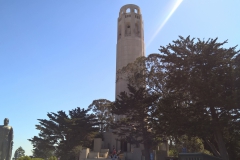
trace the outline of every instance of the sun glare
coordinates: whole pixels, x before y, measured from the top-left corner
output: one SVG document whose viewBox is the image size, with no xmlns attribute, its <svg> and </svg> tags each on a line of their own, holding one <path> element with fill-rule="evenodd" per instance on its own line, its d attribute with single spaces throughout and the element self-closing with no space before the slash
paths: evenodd
<svg viewBox="0 0 240 160">
<path fill-rule="evenodd" d="M 170 11 L 170 12 L 158 28 L 153 35 L 147 44 L 146 48 L 147 47 L 151 44 L 151 43 L 161 30 L 164 26 L 168 20 L 169 20 L 175 11 L 179 6 L 182 2 L 184 0 L 176 0 L 174 4 L 173 2 L 173 5 Z"/>
</svg>

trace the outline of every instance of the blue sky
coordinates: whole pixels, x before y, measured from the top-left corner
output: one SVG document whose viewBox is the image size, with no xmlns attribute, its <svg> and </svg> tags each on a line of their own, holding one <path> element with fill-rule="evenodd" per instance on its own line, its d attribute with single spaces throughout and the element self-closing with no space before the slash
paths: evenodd
<svg viewBox="0 0 240 160">
<path fill-rule="evenodd" d="M 32 155 L 32 145 L 27 139 L 31 138 L 38 133 L 34 126 L 38 123 L 37 119 L 47 119 L 46 112 L 56 112 L 60 110 L 68 111 L 77 107 L 86 108 L 93 100 L 103 98 L 113 101 L 115 96 L 115 78 L 117 31 L 117 21 L 119 10 L 125 4 L 137 4 L 141 9 L 144 22 L 144 33 L 146 49 L 146 55 L 153 53 L 159 53 L 160 45 L 166 45 L 177 39 L 179 35 L 186 37 L 189 36 L 203 39 L 214 38 L 218 37 L 221 42 L 227 39 L 229 40 L 225 47 L 235 46 L 240 43 L 240 23 L 239 19 L 240 13 L 240 0 L 167 0 L 152 0 L 148 1 L 142 0 L 74 0 L 69 1 L 57 0 L 0 0 L 0 113 L 0 121 L 6 117 L 10 119 L 10 124 L 14 129 L 14 143 L 13 154 L 20 145 L 25 150 L 27 155 Z"/>
</svg>

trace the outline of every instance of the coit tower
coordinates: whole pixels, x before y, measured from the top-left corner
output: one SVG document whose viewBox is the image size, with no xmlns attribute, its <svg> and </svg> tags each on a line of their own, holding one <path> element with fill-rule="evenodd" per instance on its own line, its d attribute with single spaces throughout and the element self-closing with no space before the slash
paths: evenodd
<svg viewBox="0 0 240 160">
<path fill-rule="evenodd" d="M 131 63 L 135 61 L 138 57 L 145 56 L 144 37 L 144 35 L 143 22 L 140 8 L 137 5 L 129 4 L 128 5 L 124 5 L 120 10 L 117 25 L 117 43 L 116 64 L 116 71 L 117 71 L 125 66 L 129 63 Z M 127 86 L 127 81 L 122 79 L 118 79 L 116 82 L 116 89 L 115 98 L 116 96 L 116 99 L 120 92 L 126 91 L 127 92 L 128 91 Z"/>
</svg>

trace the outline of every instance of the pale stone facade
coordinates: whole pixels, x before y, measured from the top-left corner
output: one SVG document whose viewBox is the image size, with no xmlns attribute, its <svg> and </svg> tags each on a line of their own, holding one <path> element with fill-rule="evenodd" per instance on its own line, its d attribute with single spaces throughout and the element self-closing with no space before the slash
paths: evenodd
<svg viewBox="0 0 240 160">
<path fill-rule="evenodd" d="M 117 38 L 116 68 L 116 71 L 123 68 L 128 64 L 134 62 L 138 57 L 145 56 L 144 35 L 143 22 L 141 12 L 139 7 L 133 4 L 123 5 L 120 10 L 118 19 Z M 121 150 L 121 154 L 118 154 L 118 158 L 122 160 L 143 160 L 142 151 L 144 148 L 142 144 L 138 147 L 135 146 L 128 143 L 124 146 L 118 139 L 118 137 L 111 129 L 107 132 L 103 132 L 103 140 L 100 138 L 94 138 L 94 147 L 92 151 L 88 148 L 82 150 L 79 156 L 79 160 L 91 160 L 95 159 L 110 160 L 110 156 L 112 151 L 114 147 L 119 153 Z M 116 82 L 116 90 L 115 97 L 117 98 L 120 92 L 124 91 L 128 92 L 127 85 L 127 81 L 121 79 Z M 160 158 L 164 159 L 167 155 L 167 142 L 164 149 L 165 144 L 160 145 L 157 151 L 155 151 L 155 155 Z M 117 120 L 123 117 L 121 116 L 117 116 L 116 119 Z"/>
<path fill-rule="evenodd" d="M 119 15 L 117 23 L 117 39 L 116 68 L 116 72 L 126 66 L 130 63 L 134 62 L 138 57 L 145 56 L 144 34 L 144 30 L 142 16 L 140 8 L 136 5 L 132 4 L 128 4 L 126 5 L 125 5 L 120 8 Z M 117 79 L 116 82 L 115 99 L 121 92 L 125 91 L 128 92 L 127 86 L 128 82 L 126 80 L 122 79 Z M 115 145 L 116 149 L 118 149 L 122 148 L 120 142 L 121 141 L 117 141 L 111 145 Z M 131 153 L 131 149 L 135 148 L 129 144 L 127 144 L 127 151 Z M 119 115 L 115 117 L 115 120 L 118 120 L 124 117 L 124 115 Z M 131 156 L 131 154 L 128 155 Z"/>
<path fill-rule="evenodd" d="M 120 10 L 118 19 L 117 38 L 117 44 L 116 65 L 116 71 L 117 71 L 125 66 L 130 63 L 134 62 L 138 57 L 145 56 L 144 35 L 143 22 L 140 8 L 136 5 L 130 4 L 126 5 L 124 5 Z M 116 96 L 116 99 L 120 92 L 126 91 L 127 93 L 127 81 L 122 79 L 120 79 L 116 81 L 116 89 L 115 98 Z"/>
</svg>

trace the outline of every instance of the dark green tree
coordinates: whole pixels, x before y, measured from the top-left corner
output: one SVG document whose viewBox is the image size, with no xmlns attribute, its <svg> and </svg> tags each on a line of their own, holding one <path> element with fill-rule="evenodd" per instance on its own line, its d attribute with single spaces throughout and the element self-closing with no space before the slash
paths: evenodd
<svg viewBox="0 0 240 160">
<path fill-rule="evenodd" d="M 113 122 L 114 118 L 114 117 L 111 111 L 112 109 L 112 102 L 106 99 L 97 99 L 99 100 L 95 100 L 89 105 L 88 109 L 89 109 L 94 113 L 98 120 L 99 124 L 100 133 L 102 133 L 109 130 L 109 125 Z"/>
<path fill-rule="evenodd" d="M 179 153 L 182 153 L 184 148 L 185 151 L 183 152 L 192 153 L 199 153 L 199 152 L 212 155 L 209 151 L 205 149 L 204 145 L 203 140 L 197 137 L 189 137 L 185 135 L 179 137 L 177 137 L 172 141 L 175 142 L 170 145 L 169 146 L 169 156 L 172 156 L 177 157 Z"/>
<path fill-rule="evenodd" d="M 21 157 L 25 156 L 25 150 L 20 146 L 21 147 L 17 148 L 14 154 L 14 159 L 16 160 Z"/>
<path fill-rule="evenodd" d="M 153 95 L 159 95 L 157 111 L 153 112 L 153 117 L 156 117 L 154 127 L 156 132 L 160 138 L 163 134 L 167 136 L 176 138 L 185 135 L 191 138 L 197 136 L 204 140 L 205 148 L 211 150 L 215 155 L 227 158 L 229 153 L 230 159 L 240 159 L 234 155 L 239 151 L 238 139 L 239 127 L 240 86 L 240 57 L 236 47 L 224 48 L 222 46 L 228 42 L 218 43 L 216 39 L 211 39 L 204 41 L 187 38 L 180 37 L 180 39 L 175 41 L 165 47 L 161 47 L 161 54 L 152 54 L 147 57 L 140 57 L 135 62 L 130 64 L 118 71 L 117 78 L 127 80 L 129 84 L 137 88 L 143 86 L 148 89 L 148 94 Z"/>
<path fill-rule="evenodd" d="M 39 158 L 32 158 L 28 156 L 25 156 L 21 157 L 15 160 L 43 160 L 45 159 Z M 51 157 L 47 160 L 57 160 L 56 156 L 55 158 L 53 158 Z"/>
<path fill-rule="evenodd" d="M 89 110 L 81 109 L 79 107 L 69 111 L 68 116 L 64 111 L 60 111 L 56 113 L 51 112 L 47 114 L 50 120 L 42 119 L 38 119 L 40 124 L 36 125 L 36 129 L 40 131 L 39 135 L 35 136 L 31 139 L 29 139 L 32 143 L 34 148 L 33 152 L 35 157 L 46 158 L 50 157 L 54 154 L 61 157 L 63 159 L 74 159 L 76 155 L 73 151 L 74 151 L 76 147 L 81 146 L 90 147 L 92 143 L 91 143 L 95 135 L 98 131 L 98 123 L 96 117 L 92 114 L 88 114 Z M 52 154 L 46 154 L 46 151 L 50 151 Z"/>
<path fill-rule="evenodd" d="M 58 160 L 57 157 L 53 156 L 52 156 L 47 159 L 49 160 Z"/>
<path fill-rule="evenodd" d="M 17 159 L 18 160 L 30 160 L 32 159 L 28 156 L 23 156 Z"/>
<path fill-rule="evenodd" d="M 118 134 L 118 137 L 120 137 L 120 140 L 125 140 L 129 143 L 134 144 L 138 147 L 141 143 L 144 147 L 144 155 L 146 160 L 150 160 L 150 150 L 154 148 L 158 143 L 157 139 L 154 133 L 152 126 L 153 117 L 152 114 L 155 110 L 155 106 L 154 104 L 158 97 L 159 96 L 149 95 L 145 87 L 140 87 L 136 89 L 136 88 L 130 85 L 128 87 L 129 93 L 124 92 L 120 93 L 113 106 L 113 113 L 117 115 L 124 115 L 121 119 L 115 122 L 112 127 L 115 131 L 114 133 Z"/>
<path fill-rule="evenodd" d="M 117 81 L 121 79 L 125 80 L 130 85 L 136 88 L 145 87 L 150 95 L 159 95 L 159 97 L 161 97 L 165 89 L 164 88 L 165 80 L 164 76 L 165 76 L 164 72 L 162 70 L 161 59 L 158 54 L 150 54 L 149 56 L 145 57 L 140 57 L 136 59 L 133 63 L 129 63 L 128 65 L 117 71 Z"/>
<path fill-rule="evenodd" d="M 165 87 L 167 91 L 163 96 L 159 104 L 158 111 L 159 126 L 164 126 L 158 129 L 161 133 L 163 130 L 170 135 L 181 135 L 186 134 L 189 136 L 197 136 L 204 139 L 206 143 L 208 143 L 214 154 L 221 157 L 225 160 L 229 159 L 226 143 L 227 139 L 227 135 L 231 135 L 230 130 L 239 123 L 240 114 L 239 101 L 239 63 L 237 63 L 237 58 L 239 54 L 235 47 L 223 48 L 223 45 L 227 43 L 227 41 L 218 44 L 217 39 L 209 39 L 206 41 L 198 39 L 197 41 L 194 39 L 180 37 L 179 39 L 170 44 L 165 47 L 162 46 L 160 50 L 161 54 L 159 56 L 161 59 L 162 66 L 161 67 L 165 75 Z"/>
</svg>

